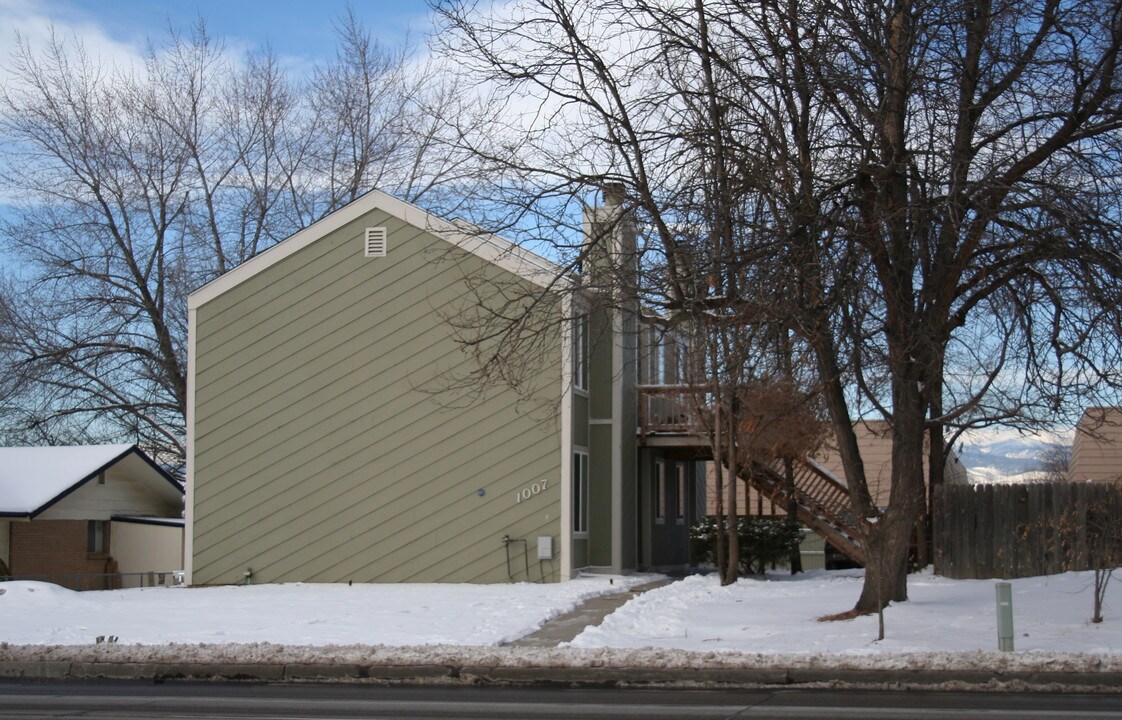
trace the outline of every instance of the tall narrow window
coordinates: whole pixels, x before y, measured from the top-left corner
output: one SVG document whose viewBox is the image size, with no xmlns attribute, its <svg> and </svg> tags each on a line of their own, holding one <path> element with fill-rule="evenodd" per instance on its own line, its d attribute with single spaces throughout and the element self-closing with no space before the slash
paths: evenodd
<svg viewBox="0 0 1122 720">
<path fill-rule="evenodd" d="M 667 504 L 666 502 L 667 498 L 666 467 L 664 461 L 658 460 L 655 464 L 655 478 L 654 499 L 655 507 L 654 509 L 656 522 L 660 523 L 665 522 Z"/>
<path fill-rule="evenodd" d="M 636 344 L 639 384 L 653 384 L 652 376 L 650 366 L 650 354 L 651 338 L 653 334 L 653 330 L 649 324 L 643 323 L 640 326 Z"/>
<path fill-rule="evenodd" d="M 677 524 L 685 524 L 687 511 L 687 488 L 686 477 L 687 479 L 686 467 L 684 463 L 676 463 L 676 520 Z"/>
<path fill-rule="evenodd" d="M 589 383 L 589 359 L 588 336 L 588 319 L 586 315 L 577 319 L 574 324 L 573 339 L 573 378 L 574 386 L 578 389 L 587 390 Z"/>
<path fill-rule="evenodd" d="M 587 533 L 588 529 L 588 455 L 586 451 L 578 450 L 573 453 L 572 478 L 573 506 L 572 504 L 573 533 Z"/>
</svg>

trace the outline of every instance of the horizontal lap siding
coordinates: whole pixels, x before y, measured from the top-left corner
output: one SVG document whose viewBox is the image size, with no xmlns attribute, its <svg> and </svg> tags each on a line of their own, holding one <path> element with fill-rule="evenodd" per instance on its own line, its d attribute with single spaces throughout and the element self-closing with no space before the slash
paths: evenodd
<svg viewBox="0 0 1122 720">
<path fill-rule="evenodd" d="M 1087 411 L 1078 423 L 1073 442 L 1069 468 L 1070 479 L 1074 482 L 1097 481 L 1118 481 L 1122 478 L 1122 413 L 1116 408 L 1094 408 Z"/>
<path fill-rule="evenodd" d="M 114 515 L 148 515 L 164 517 L 180 517 L 183 509 L 181 501 L 170 501 L 163 498 L 153 490 L 152 484 L 167 482 L 161 477 L 145 479 L 124 471 L 118 466 L 106 470 L 104 484 L 95 479 L 90 479 L 38 516 L 42 519 L 59 520 L 108 520 Z M 155 471 L 149 471 L 151 475 L 156 475 Z"/>
<path fill-rule="evenodd" d="M 503 534 L 530 539 L 559 534 L 559 428 L 548 399 L 522 404 L 511 390 L 494 388 L 473 402 L 439 390 L 451 372 L 465 374 L 472 366 L 456 342 L 445 315 L 473 300 L 463 276 L 483 268 L 482 261 L 424 232 L 376 211 L 274 265 L 197 309 L 196 374 L 194 582 L 201 584 L 239 581 L 250 566 L 257 581 L 500 581 L 508 579 Z M 376 224 L 388 227 L 389 257 L 362 258 L 362 229 Z M 556 396 L 560 384 L 557 362 L 539 376 L 539 388 Z M 547 489 L 527 502 L 514 503 L 516 491 L 545 478 Z M 535 564 L 531 576 L 553 572 L 553 563 Z"/>
</svg>

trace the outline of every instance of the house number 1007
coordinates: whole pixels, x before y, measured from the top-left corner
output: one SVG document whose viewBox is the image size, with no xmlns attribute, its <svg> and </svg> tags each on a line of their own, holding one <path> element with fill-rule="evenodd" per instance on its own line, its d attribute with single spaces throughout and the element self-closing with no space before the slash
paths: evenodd
<svg viewBox="0 0 1122 720">
<path fill-rule="evenodd" d="M 516 505 L 524 500 L 528 500 L 532 497 L 539 494 L 545 490 L 547 485 L 547 480 L 544 479 L 539 482 L 536 482 L 520 491 L 516 492 Z"/>
</svg>

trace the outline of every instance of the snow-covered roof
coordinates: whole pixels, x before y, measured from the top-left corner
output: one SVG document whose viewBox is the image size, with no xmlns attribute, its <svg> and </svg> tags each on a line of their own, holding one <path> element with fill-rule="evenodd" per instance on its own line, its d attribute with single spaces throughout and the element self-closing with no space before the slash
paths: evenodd
<svg viewBox="0 0 1122 720">
<path fill-rule="evenodd" d="M 15 447 L 0 447 L 0 516 L 35 517 L 91 479 L 124 459 L 135 456 L 149 465 L 152 470 L 182 493 L 182 489 L 176 481 L 134 445 L 121 444 L 117 445 Z"/>
</svg>

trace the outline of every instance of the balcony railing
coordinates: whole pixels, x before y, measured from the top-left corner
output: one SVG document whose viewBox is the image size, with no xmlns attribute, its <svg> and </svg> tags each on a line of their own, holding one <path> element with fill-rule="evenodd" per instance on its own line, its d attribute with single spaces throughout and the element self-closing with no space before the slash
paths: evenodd
<svg viewBox="0 0 1122 720">
<path fill-rule="evenodd" d="M 796 460 L 793 465 L 793 487 L 787 484 L 782 463 L 762 464 L 749 462 L 741 452 L 739 473 L 751 486 L 781 507 L 787 507 L 788 500 L 795 501 L 798 520 L 830 541 L 835 547 L 859 563 L 864 563 L 864 551 L 861 545 L 861 531 L 851 514 L 847 487 L 810 459 Z M 712 402 L 706 386 L 679 384 L 675 385 L 640 385 L 636 387 L 639 406 L 639 424 L 640 440 L 655 435 L 694 436 L 699 443 L 704 443 L 712 413 Z"/>
<path fill-rule="evenodd" d="M 703 435 L 707 433 L 706 425 L 703 419 L 708 413 L 709 400 L 707 390 L 702 386 L 680 384 L 682 385 L 640 385 L 636 387 L 638 397 L 640 434 L 644 436 L 652 434 Z"/>
</svg>

